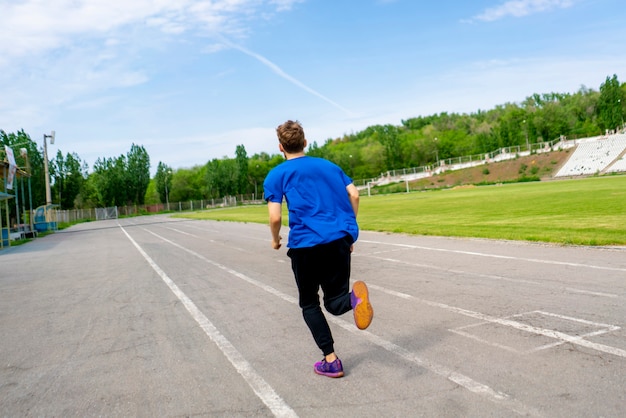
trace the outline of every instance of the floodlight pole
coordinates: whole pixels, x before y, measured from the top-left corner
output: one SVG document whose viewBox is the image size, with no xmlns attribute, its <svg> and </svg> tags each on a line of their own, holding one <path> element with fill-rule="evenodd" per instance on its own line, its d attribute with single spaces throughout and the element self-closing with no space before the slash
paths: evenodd
<svg viewBox="0 0 626 418">
<path fill-rule="evenodd" d="M 48 205 L 52 204 L 51 192 L 50 183 L 48 159 L 47 148 L 47 139 L 50 139 L 51 144 L 54 144 L 55 136 L 55 131 L 52 131 L 50 135 L 45 134 L 43 135 L 44 149 L 44 171 L 46 191 L 46 204 Z"/>
<path fill-rule="evenodd" d="M 525 118 L 522 122 L 524 125 L 524 130 L 526 134 L 526 148 L 528 151 L 528 155 L 530 155 L 530 144 L 528 141 L 528 125 L 526 124 L 526 120 Z"/>
<path fill-rule="evenodd" d="M 170 174 L 171 176 L 171 170 L 167 170 L 169 171 L 166 171 L 165 182 L 166 202 L 167 211 L 171 210 L 170 209 L 168 191 L 168 178 Z"/>
<path fill-rule="evenodd" d="M 621 129 L 624 130 L 625 128 L 624 123 L 624 119 L 621 106 L 621 99 L 619 99 L 617 100 L 618 104 L 618 107 L 621 119 Z"/>
</svg>

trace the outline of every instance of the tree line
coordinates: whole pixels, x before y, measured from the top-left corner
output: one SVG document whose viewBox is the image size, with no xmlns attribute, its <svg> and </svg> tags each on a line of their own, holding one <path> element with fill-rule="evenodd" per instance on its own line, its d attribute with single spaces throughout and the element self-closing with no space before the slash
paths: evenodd
<svg viewBox="0 0 626 418">
<path fill-rule="evenodd" d="M 624 127 L 626 111 L 626 83 L 620 83 L 614 74 L 602 83 L 598 91 L 582 86 L 576 93 L 555 93 L 533 94 L 520 103 L 506 103 L 489 110 L 479 110 L 471 114 L 441 113 L 402 120 L 400 125 L 391 124 L 370 126 L 359 132 L 328 139 L 321 146 L 314 140 L 307 149 L 307 155 L 325 158 L 339 165 L 355 180 L 373 178 L 390 170 L 429 165 L 448 158 L 489 153 L 504 147 L 517 146 L 523 147 L 565 136 L 571 138 L 595 136 Z M 188 168 L 173 168 L 164 162 L 158 161 L 155 177 L 150 178 L 150 157 L 144 146 L 132 144 L 128 153 L 114 158 L 98 158 L 91 171 L 76 153 L 63 154 L 60 149 L 50 163 L 53 202 L 65 209 L 147 204 L 212 199 L 245 194 L 261 198 L 263 180 L 269 171 L 284 160 L 283 155 L 260 153 L 248 157 L 244 144 L 236 145 L 235 158 L 213 159 L 204 164 Z M 43 169 L 43 152 L 25 131 L 10 133 L 0 130 L 0 143 L 13 148 L 17 164 L 31 172 L 33 208 L 45 202 L 45 187 Z"/>
</svg>

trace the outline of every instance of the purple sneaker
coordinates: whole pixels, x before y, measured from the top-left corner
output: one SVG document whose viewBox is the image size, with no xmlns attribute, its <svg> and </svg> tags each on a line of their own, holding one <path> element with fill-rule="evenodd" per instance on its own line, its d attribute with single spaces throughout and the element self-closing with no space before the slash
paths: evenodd
<svg viewBox="0 0 626 418">
<path fill-rule="evenodd" d="M 316 362 L 314 366 L 314 372 L 317 374 L 322 375 L 333 378 L 339 378 L 344 376 L 341 360 L 338 357 L 334 362 L 328 363 L 324 358 L 321 362 Z"/>
<path fill-rule="evenodd" d="M 369 299 L 368 289 L 365 283 L 361 281 L 356 281 L 353 286 L 353 290 L 350 294 L 351 300 L 351 305 L 353 310 L 354 320 L 357 327 L 362 330 L 366 329 L 371 323 L 373 316 L 373 309 Z"/>
</svg>

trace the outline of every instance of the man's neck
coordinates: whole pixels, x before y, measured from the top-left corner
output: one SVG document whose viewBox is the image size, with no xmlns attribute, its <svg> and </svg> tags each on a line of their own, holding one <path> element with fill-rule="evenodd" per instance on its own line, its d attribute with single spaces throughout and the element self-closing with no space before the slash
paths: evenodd
<svg viewBox="0 0 626 418">
<path fill-rule="evenodd" d="M 287 160 L 289 160 L 305 156 L 305 152 L 303 151 L 295 153 L 290 153 L 284 152 L 284 155 Z"/>
</svg>

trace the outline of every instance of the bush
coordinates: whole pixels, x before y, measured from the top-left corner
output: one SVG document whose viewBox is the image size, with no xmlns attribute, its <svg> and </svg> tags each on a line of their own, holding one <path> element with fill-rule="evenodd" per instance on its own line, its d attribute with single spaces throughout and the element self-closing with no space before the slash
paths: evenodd
<svg viewBox="0 0 626 418">
<path fill-rule="evenodd" d="M 530 182 L 541 181 L 539 177 L 537 176 L 523 176 L 518 179 L 518 182 L 522 183 L 525 182 Z"/>
</svg>

